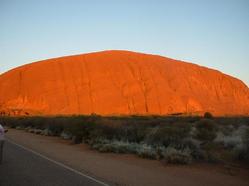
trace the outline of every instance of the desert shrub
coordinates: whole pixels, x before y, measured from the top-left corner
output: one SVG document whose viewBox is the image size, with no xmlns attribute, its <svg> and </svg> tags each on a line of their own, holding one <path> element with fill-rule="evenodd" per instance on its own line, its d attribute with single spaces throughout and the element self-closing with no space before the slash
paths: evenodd
<svg viewBox="0 0 249 186">
<path fill-rule="evenodd" d="M 218 132 L 217 135 L 216 139 L 213 141 L 220 143 L 222 143 L 225 148 L 230 149 L 236 148 L 237 149 L 241 148 L 241 146 L 243 146 L 245 136 L 246 132 L 249 128 L 248 126 L 244 125 L 242 125 L 238 127 L 234 128 L 234 127 L 230 125 L 226 127 L 221 127 L 221 132 Z"/>
<path fill-rule="evenodd" d="M 173 147 L 167 147 L 167 148 L 163 150 L 162 154 L 163 156 L 163 160 L 165 163 L 182 164 L 188 164 L 192 162 L 191 150 L 187 148 L 182 150 L 178 150 Z"/>
<path fill-rule="evenodd" d="M 95 139 L 97 140 L 98 138 L 110 140 L 114 139 L 116 135 L 116 129 L 114 127 L 105 125 L 95 125 L 95 128 L 91 128 L 91 130 L 89 130 L 89 138 L 93 140 Z"/>
<path fill-rule="evenodd" d="M 135 143 L 132 143 L 120 141 L 113 140 L 115 141 L 102 140 L 101 142 L 92 144 L 92 148 L 93 148 L 101 152 L 106 152 L 123 153 L 136 153 L 138 148 L 139 148 L 139 144 Z"/>
<path fill-rule="evenodd" d="M 98 144 L 95 140 L 95 143 L 91 145 L 92 148 L 97 150 L 100 152 L 106 152 L 123 153 L 127 153 L 136 154 L 142 158 L 157 159 L 158 155 L 157 156 L 157 151 L 152 147 L 148 145 L 144 144 L 133 143 L 120 141 L 115 140 L 113 141 L 103 140 L 102 142 L 98 142 Z"/>
<path fill-rule="evenodd" d="M 78 144 L 82 143 L 83 138 L 81 137 L 83 136 L 77 135 L 73 136 L 72 135 L 72 139 L 71 137 L 72 141 L 73 144 Z"/>
<path fill-rule="evenodd" d="M 205 112 L 204 114 L 204 118 L 208 119 L 212 119 L 213 117 L 213 115 L 209 112 Z"/>
<path fill-rule="evenodd" d="M 233 149 L 234 148 L 242 143 L 242 139 L 241 137 L 243 136 L 236 135 L 232 135 L 226 136 L 221 133 L 217 133 L 217 136 L 215 140 L 213 141 L 223 144 L 224 148 L 231 149 Z"/>
<path fill-rule="evenodd" d="M 23 118 L 22 117 L 23 122 L 18 125 L 22 126 L 27 127 L 29 126 L 37 129 L 43 129 L 45 128 L 45 124 L 48 120 L 48 119 L 43 117 L 39 117 L 33 116 L 35 117 Z"/>
<path fill-rule="evenodd" d="M 145 142 L 153 146 L 164 146 L 166 147 L 170 145 L 180 149 L 183 144 L 183 139 L 189 136 L 190 129 L 190 125 L 189 125 L 186 123 L 175 123 L 175 124 L 163 126 L 159 126 L 151 129 L 150 132 L 147 136 Z"/>
<path fill-rule="evenodd" d="M 1 124 L 2 124 L 11 128 L 16 128 L 18 125 L 18 118 L 10 117 L 3 117 L 5 118 L 1 118 Z"/>
<path fill-rule="evenodd" d="M 143 141 L 148 133 L 149 129 L 149 126 L 142 124 L 133 124 L 135 125 L 130 124 L 126 124 L 122 126 L 118 129 L 119 136 L 117 138 L 124 141 L 128 141 L 132 143 L 139 143 Z"/>
<path fill-rule="evenodd" d="M 214 118 L 217 123 L 219 123 L 219 127 L 220 125 L 223 129 L 223 126 L 231 126 L 235 129 L 238 129 L 239 127 L 244 125 L 245 126 L 249 126 L 249 117 L 221 117 L 217 118 Z"/>
<path fill-rule="evenodd" d="M 71 124 L 66 126 L 64 130 L 65 132 L 70 133 L 73 137 L 73 143 L 77 143 L 75 144 L 82 142 L 82 140 L 86 142 L 89 141 L 90 137 L 90 133 L 92 129 L 93 131 L 94 126 L 93 126 L 89 123 L 88 122 L 84 122 L 84 123 L 79 120 L 80 121 L 75 121 L 75 122 Z"/>
<path fill-rule="evenodd" d="M 112 144 L 104 144 L 100 145 L 101 144 L 98 145 L 92 146 L 100 152 L 106 152 L 104 153 L 109 152 L 116 152 L 117 150 L 117 148 Z"/>
<path fill-rule="evenodd" d="M 60 135 L 60 137 L 67 140 L 72 139 L 73 136 L 71 136 L 73 135 L 65 131 L 63 131 Z"/>
<path fill-rule="evenodd" d="M 54 134 L 47 128 L 43 130 L 41 134 L 47 136 L 54 136 Z M 28 127 L 24 130 L 28 131 L 33 128 Z"/>
<path fill-rule="evenodd" d="M 234 134 L 233 133 L 236 129 L 236 127 L 235 129 L 233 125 L 222 125 L 224 126 L 220 125 L 219 126 L 219 130 L 222 134 L 226 136 L 230 136 Z"/>
<path fill-rule="evenodd" d="M 145 144 L 141 144 L 139 147 L 138 149 L 137 147 L 137 155 L 143 158 L 154 159 L 158 159 L 159 156 L 158 155 L 156 149 L 151 146 Z"/>
<path fill-rule="evenodd" d="M 58 123 L 53 123 L 48 126 L 48 130 L 51 131 L 52 135 L 54 136 L 58 136 L 63 132 L 64 128 L 63 126 Z"/>
<path fill-rule="evenodd" d="M 203 119 L 197 122 L 196 123 L 196 133 L 195 137 L 200 140 L 203 141 L 208 142 L 213 141 L 216 137 L 216 130 L 217 128 L 215 122 L 211 120 L 207 119 Z"/>
<path fill-rule="evenodd" d="M 235 158 L 244 162 L 248 164 L 249 164 L 249 129 L 246 129 L 242 137 L 243 141 L 243 144 L 241 146 L 237 146 L 234 150 L 235 156 Z"/>
<path fill-rule="evenodd" d="M 137 143 L 132 143 L 120 141 L 116 141 L 114 142 L 116 145 L 120 150 L 118 151 L 122 151 L 124 153 L 136 153 L 138 148 L 139 148 L 139 144 Z"/>
<path fill-rule="evenodd" d="M 203 143 L 201 146 L 201 150 L 203 150 L 202 153 L 203 153 L 202 160 L 203 160 L 210 163 L 216 163 L 221 162 L 221 158 L 224 152 L 224 148 L 223 148 L 222 144 L 217 143 L 213 142 L 206 142 L 208 143 Z"/>
</svg>

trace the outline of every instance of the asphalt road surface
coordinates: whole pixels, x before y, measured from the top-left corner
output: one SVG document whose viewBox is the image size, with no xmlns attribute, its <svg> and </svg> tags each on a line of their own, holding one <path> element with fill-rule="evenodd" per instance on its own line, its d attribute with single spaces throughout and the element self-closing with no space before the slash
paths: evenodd
<svg viewBox="0 0 249 186">
<path fill-rule="evenodd" d="M 85 186 L 102 186 L 107 184 L 88 176 L 57 162 L 47 158 L 40 155 L 35 152 L 30 151 L 30 150 L 18 145 L 11 142 L 6 141 L 4 148 L 4 155 L 2 164 L 0 166 L 0 186 Z"/>
</svg>

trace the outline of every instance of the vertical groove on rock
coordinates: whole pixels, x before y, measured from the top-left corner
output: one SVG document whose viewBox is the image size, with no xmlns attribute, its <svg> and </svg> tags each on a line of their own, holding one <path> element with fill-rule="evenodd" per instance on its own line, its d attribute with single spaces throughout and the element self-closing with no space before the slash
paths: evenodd
<svg viewBox="0 0 249 186">
<path fill-rule="evenodd" d="M 21 96 L 22 84 L 22 71 L 20 71 L 19 74 L 19 80 L 18 85 L 19 83 L 18 87 L 19 87 L 18 91 L 18 95 Z"/>
<path fill-rule="evenodd" d="M 132 113 L 130 105 L 128 96 L 126 96 L 124 92 L 126 84 L 124 83 L 122 86 L 121 90 L 122 94 L 122 95 L 125 99 L 127 104 L 127 107 L 130 115 Z"/>
<path fill-rule="evenodd" d="M 137 114 L 137 109 L 136 111 L 134 100 L 134 96 L 133 98 L 132 96 L 131 101 L 133 108 L 133 113 L 136 114 Z"/>
<path fill-rule="evenodd" d="M 79 76 L 80 80 L 81 90 L 84 91 L 83 89 L 84 87 L 84 82 L 83 84 L 84 80 L 83 82 L 84 77 L 83 70 L 84 66 L 83 68 L 83 64 L 85 61 L 84 60 L 80 63 L 78 64 L 80 64 L 79 68 L 80 70 L 80 74 L 79 72 L 80 76 L 80 78 Z M 82 106 L 81 108 L 83 108 Z M 84 58 L 83 57 L 83 59 L 84 59 Z"/>
<path fill-rule="evenodd" d="M 116 82 L 114 79 L 113 74 L 112 76 L 110 72 L 107 72 L 107 73 L 109 77 L 112 82 L 112 83 L 120 93 L 121 97 L 126 100 L 127 106 L 128 111 L 129 109 L 129 113 L 131 113 L 131 109 L 129 103 L 128 97 L 126 95 L 125 97 L 123 86 L 124 88 L 124 85 L 120 85 L 117 83 Z"/>
<path fill-rule="evenodd" d="M 87 80 L 87 84 L 88 88 L 90 101 L 91 105 L 90 106 L 91 114 L 95 112 L 94 108 L 94 104 L 92 92 L 91 78 L 87 64 L 87 61 L 84 55 L 83 58 L 84 59 L 83 62 L 85 70 Z"/>
<path fill-rule="evenodd" d="M 137 60 L 136 61 L 137 65 L 139 74 L 138 79 L 140 83 L 139 83 L 144 97 L 144 101 L 145 111 L 147 113 L 149 112 L 147 98 L 147 89 L 145 79 L 143 79 L 142 70 L 142 69 Z"/>
<path fill-rule="evenodd" d="M 61 73 L 61 76 L 63 84 L 63 88 L 66 102 L 66 105 L 69 106 L 69 102 L 67 90 L 65 79 L 65 76 L 62 62 L 58 61 L 58 63 L 57 63 Z"/>
<path fill-rule="evenodd" d="M 132 76 L 134 81 L 136 81 L 136 78 L 135 73 L 132 67 L 130 60 L 130 55 L 127 55 L 127 61 L 126 59 L 127 62 L 126 63 L 129 70 Z M 130 96 L 132 96 L 131 99 L 131 103 L 133 108 L 133 112 L 136 113 L 136 108 L 135 107 L 134 100 L 132 99 L 134 99 L 132 95 Z M 129 107 L 131 107 L 130 104 Z"/>
<path fill-rule="evenodd" d="M 71 74 L 72 80 L 76 94 L 76 99 L 77 97 L 76 103 L 77 101 L 77 108 L 79 114 L 81 110 L 81 107 L 79 99 L 79 95 L 78 86 L 77 86 L 75 81 L 74 78 L 73 74 Z"/>
<path fill-rule="evenodd" d="M 141 67 L 139 65 L 139 61 L 138 63 L 137 59 L 132 58 L 132 59 L 135 63 L 133 64 L 136 64 L 139 75 L 138 76 L 138 82 L 142 93 L 144 98 L 144 102 L 145 112 L 148 113 L 149 111 L 147 101 L 147 95 L 145 82 L 142 78 Z"/>
<path fill-rule="evenodd" d="M 161 104 L 160 103 L 159 98 L 159 94 L 158 87 L 153 76 L 151 68 L 149 68 L 151 79 L 154 85 L 156 94 L 156 98 L 155 99 L 157 100 L 157 104 L 159 109 L 159 113 L 162 114 Z"/>
<path fill-rule="evenodd" d="M 133 78 L 134 78 L 134 81 L 136 79 L 134 71 L 132 68 L 131 64 L 129 60 L 128 59 L 126 63 L 127 65 L 127 66 L 131 73 Z"/>
<path fill-rule="evenodd" d="M 24 104 L 25 100 L 24 90 L 26 89 L 23 89 L 24 78 L 23 78 L 25 70 L 25 66 L 21 72 L 20 70 L 19 77 L 19 88 L 18 92 L 19 90 L 18 94 L 21 99 L 22 97 L 22 104 Z"/>
<path fill-rule="evenodd" d="M 141 87 L 144 97 L 145 112 L 148 113 L 149 109 L 148 111 L 147 95 L 147 89 L 145 81 L 145 79 L 143 79 L 142 72 L 141 71 L 141 67 L 138 68 L 139 74 L 139 79 L 141 86 Z"/>
<path fill-rule="evenodd" d="M 123 97 L 125 98 L 127 105 L 129 113 L 130 115 L 132 113 L 129 100 L 129 96 L 125 95 L 125 86 L 127 85 L 128 86 L 126 82 L 122 85 L 121 86 L 121 92 Z M 125 76 L 124 71 L 122 71 L 123 77 L 127 76 L 126 75 Z M 125 59 L 122 61 L 127 61 Z M 124 58 L 123 56 L 122 58 Z"/>
<path fill-rule="evenodd" d="M 81 111 L 81 109 L 80 98 L 78 89 L 75 83 L 74 84 L 76 90 L 77 98 L 77 108 L 79 114 Z"/>
</svg>

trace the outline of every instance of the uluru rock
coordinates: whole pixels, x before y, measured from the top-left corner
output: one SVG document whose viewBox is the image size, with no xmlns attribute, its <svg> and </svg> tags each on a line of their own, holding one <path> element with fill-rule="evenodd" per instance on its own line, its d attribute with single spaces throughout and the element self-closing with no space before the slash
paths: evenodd
<svg viewBox="0 0 249 186">
<path fill-rule="evenodd" d="M 193 64 L 155 55 L 151 55 L 126 51 L 104 51 L 100 52 L 50 59 L 37 62 L 18 67 L 0 75 L 0 111 L 2 115 L 10 114 L 45 115 L 70 114 L 90 114 L 94 113 L 102 115 L 148 115 L 187 114 L 202 114 L 205 112 L 210 112 L 215 115 L 249 115 L 249 89 L 242 81 L 215 70 L 210 69 Z"/>
</svg>

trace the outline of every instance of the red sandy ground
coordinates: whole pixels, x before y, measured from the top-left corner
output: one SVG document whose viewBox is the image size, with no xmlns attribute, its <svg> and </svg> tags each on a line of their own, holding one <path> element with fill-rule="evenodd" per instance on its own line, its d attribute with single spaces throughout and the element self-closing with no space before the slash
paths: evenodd
<svg viewBox="0 0 249 186">
<path fill-rule="evenodd" d="M 124 51 L 104 51 L 99 52 L 51 59 L 33 63 L 16 68 L 0 75 L 0 111 L 2 115 L 11 114 L 34 114 L 52 115 L 61 114 L 90 114 L 94 113 L 102 115 L 127 115 L 134 114 L 149 115 L 153 114 L 158 115 L 172 114 L 176 113 L 201 114 L 208 111 L 216 115 L 249 115 L 249 89 L 242 81 L 217 71 L 196 65 L 160 56 Z"/>
</svg>

